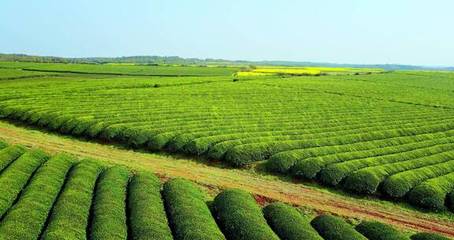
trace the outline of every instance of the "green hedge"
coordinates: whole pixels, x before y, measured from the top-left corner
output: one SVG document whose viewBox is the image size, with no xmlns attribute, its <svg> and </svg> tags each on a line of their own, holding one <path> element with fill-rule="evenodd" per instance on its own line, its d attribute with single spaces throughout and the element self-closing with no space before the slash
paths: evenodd
<svg viewBox="0 0 454 240">
<path fill-rule="evenodd" d="M 376 193 L 380 184 L 388 177 L 394 174 L 410 170 L 441 163 L 446 162 L 454 158 L 454 151 L 449 151 L 411 160 L 393 163 L 370 167 L 365 168 L 355 172 L 348 176 L 345 180 L 343 187 L 349 190 L 360 193 L 366 193 L 371 194 Z"/>
<path fill-rule="evenodd" d="M 284 152 L 275 154 L 270 157 L 271 158 L 266 161 L 266 169 L 271 172 L 280 173 L 288 173 L 293 166 L 294 166 L 298 159 L 295 155 L 297 154 L 292 154 L 292 151 L 287 151 L 289 152 Z"/>
<path fill-rule="evenodd" d="M 369 167 L 405 161 L 419 158 L 427 156 L 429 154 L 435 154 L 451 150 L 453 140 L 444 136 L 428 134 L 422 135 L 415 136 L 410 139 L 406 138 L 397 138 L 401 140 L 399 141 L 387 139 L 386 142 L 392 145 L 392 146 L 398 150 L 391 150 L 391 154 L 386 154 L 363 158 L 354 159 L 329 165 L 328 165 L 320 171 L 320 180 L 325 184 L 334 186 L 340 183 L 345 178 L 354 172 L 364 168 Z M 414 143 L 414 141 L 418 141 L 419 139 L 421 142 Z M 403 144 L 408 147 L 402 147 Z M 347 154 L 356 154 L 348 152 Z M 408 139 L 405 142 L 404 139 Z M 399 152 L 400 150 L 404 152 Z"/>
<path fill-rule="evenodd" d="M 163 191 L 163 196 L 165 200 L 165 204 L 169 222 L 173 232 L 174 238 L 177 240 L 225 240 L 224 236 L 218 227 L 205 201 L 205 196 L 195 184 L 187 180 L 177 178 L 169 181 L 164 184 Z"/>
<path fill-rule="evenodd" d="M 16 199 L 27 183 L 32 176 L 36 169 L 43 163 L 47 160 L 48 156 L 41 151 L 37 150 L 32 150 L 27 152 L 26 152 L 5 169 L 0 176 L 0 188 L 2 189 L 2 193 L 0 195 L 0 216 L 6 213 L 8 209 L 12 206 Z"/>
<path fill-rule="evenodd" d="M 382 184 L 382 191 L 389 196 L 397 198 L 405 196 L 410 190 L 422 182 L 426 180 L 439 177 L 450 173 L 454 173 L 454 160 L 428 166 L 406 171 L 401 172 L 393 175 L 387 178 Z"/>
<path fill-rule="evenodd" d="M 129 184 L 128 199 L 128 205 L 130 216 L 130 220 L 131 238 L 135 240 L 171 240 L 173 239 L 171 231 L 169 227 L 163 202 L 161 198 L 161 184 L 159 179 L 154 174 L 146 172 L 140 172 L 133 176 Z"/>
<path fill-rule="evenodd" d="M 312 225 L 325 240 L 367 240 L 367 238 L 362 235 L 353 228 L 350 224 L 346 223 L 343 219 L 329 215 L 320 215 L 313 219 L 311 223 Z"/>
<path fill-rule="evenodd" d="M 0 151 L 0 171 L 4 170 L 8 165 L 19 157 L 25 152 L 25 148 L 24 147 L 17 145 L 13 145 L 15 146 L 9 146 L 1 150 Z"/>
<path fill-rule="evenodd" d="M 93 204 L 93 220 L 91 228 L 91 239 L 127 239 L 127 227 L 126 204 L 127 186 L 129 181 L 130 173 L 125 167 L 116 166 L 106 170 L 101 174 L 96 187 L 94 203 Z"/>
<path fill-rule="evenodd" d="M 86 231 L 88 224 L 90 211 L 96 182 L 99 175 L 103 169 L 101 165 L 93 161 L 85 160 L 75 166 L 69 175 L 69 178 L 62 192 L 58 198 L 56 203 L 50 216 L 47 228 L 43 235 L 43 239 L 56 239 L 84 239 L 87 235 Z"/>
<path fill-rule="evenodd" d="M 28 186 L 25 189 L 18 201 L 11 210 L 7 213 L 0 226 L 0 239 L 34 240 L 38 238 L 45 227 L 46 221 L 69 172 L 74 163 L 74 159 L 66 155 L 58 155 L 53 157 L 40 167 Z"/>
<path fill-rule="evenodd" d="M 305 217 L 296 209 L 286 204 L 282 203 L 272 203 L 267 206 L 263 209 L 264 215 L 267 221 L 270 226 L 279 237 L 283 240 L 323 240 L 314 228 L 310 224 L 309 218 Z"/>
<path fill-rule="evenodd" d="M 449 240 L 451 239 L 434 233 L 418 233 L 416 234 L 411 236 L 410 239 L 413 240 Z"/>
<path fill-rule="evenodd" d="M 447 205 L 449 202 L 447 196 L 454 188 L 454 173 L 450 173 L 436 178 L 430 179 L 415 187 L 409 192 L 408 197 L 410 203 L 417 206 L 435 211 L 441 211 L 445 210 L 445 201 Z"/>
<path fill-rule="evenodd" d="M 228 189 L 217 195 L 214 200 L 213 207 L 217 219 L 223 231 L 228 239 L 243 240 L 265 239 L 270 240 L 275 239 L 279 239 L 277 235 L 272 230 L 268 225 L 263 215 L 262 211 L 251 194 L 241 190 L 235 189 Z"/>
<path fill-rule="evenodd" d="M 364 221 L 355 227 L 357 231 L 366 237 L 370 240 L 409 240 L 409 238 L 405 236 L 390 225 L 374 221 Z"/>
</svg>

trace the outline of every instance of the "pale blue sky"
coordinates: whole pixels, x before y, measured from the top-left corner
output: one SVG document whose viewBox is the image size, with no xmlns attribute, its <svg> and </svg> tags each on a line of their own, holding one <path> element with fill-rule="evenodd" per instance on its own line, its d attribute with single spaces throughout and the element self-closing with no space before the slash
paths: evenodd
<svg viewBox="0 0 454 240">
<path fill-rule="evenodd" d="M 454 0 L 343 0 L 274 0 L 128 0 L 0 0 L 0 53 L 20 53 L 74 57 L 148 55 L 176 55 L 184 57 L 215 58 L 254 60 L 283 60 L 349 63 L 394 63 L 428 65 L 454 65 Z"/>
</svg>

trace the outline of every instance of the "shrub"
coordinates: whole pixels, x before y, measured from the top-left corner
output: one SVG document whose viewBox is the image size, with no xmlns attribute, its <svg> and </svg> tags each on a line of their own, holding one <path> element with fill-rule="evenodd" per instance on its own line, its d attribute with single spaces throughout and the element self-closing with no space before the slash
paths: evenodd
<svg viewBox="0 0 454 240">
<path fill-rule="evenodd" d="M 85 135 L 85 131 L 87 131 L 90 127 L 92 125 L 96 123 L 92 120 L 92 117 L 82 117 L 77 119 L 77 122 L 75 126 L 71 131 L 71 135 L 72 134 L 76 136 L 80 136 Z"/>
<path fill-rule="evenodd" d="M 99 137 L 100 133 L 108 126 L 103 122 L 97 122 L 89 126 L 85 131 L 85 135 L 86 137 L 95 138 Z"/>
<path fill-rule="evenodd" d="M 36 124 L 37 126 L 42 128 L 46 128 L 47 126 L 55 116 L 54 115 L 47 112 L 43 112 L 40 117 Z"/>
<path fill-rule="evenodd" d="M 170 139 L 166 145 L 167 150 L 173 152 L 184 152 L 184 148 L 189 142 L 195 138 L 194 134 L 189 133 L 183 134 L 185 133 L 177 135 L 171 139 Z"/>
<path fill-rule="evenodd" d="M 0 171 L 4 170 L 8 165 L 19 157 L 25 152 L 25 148 L 21 146 L 17 145 L 13 146 L 9 146 L 0 150 Z"/>
<path fill-rule="evenodd" d="M 270 240 L 275 239 L 279 239 L 275 233 L 271 230 L 266 221 L 260 208 L 251 194 L 237 189 L 230 189 L 222 192 L 214 198 L 213 208 L 217 219 L 223 231 L 228 239 L 242 240 L 257 239 L 265 239 Z"/>
<path fill-rule="evenodd" d="M 0 216 L 6 213 L 7 210 L 12 206 L 19 194 L 26 185 L 28 181 L 35 171 L 41 164 L 47 160 L 47 155 L 41 151 L 37 150 L 26 152 L 22 155 L 16 160 L 12 162 L 10 166 L 4 170 L 0 176 L 0 186 L 2 186 L 2 193 L 0 196 Z"/>
<path fill-rule="evenodd" d="M 124 127 L 120 125 L 110 125 L 108 126 L 103 128 L 101 132 L 99 133 L 98 133 L 100 138 L 101 138 L 108 141 L 115 141 L 120 135 L 124 129 L 126 127 Z"/>
<path fill-rule="evenodd" d="M 61 128 L 65 122 L 71 120 L 71 116 L 65 115 L 61 115 L 55 118 L 50 120 L 48 125 L 47 126 L 48 129 L 55 131 Z"/>
<path fill-rule="evenodd" d="M 283 203 L 272 203 L 267 206 L 263 209 L 264 215 L 267 221 L 270 226 L 279 237 L 284 240 L 323 240 L 320 236 L 310 224 L 310 220 L 302 215 L 298 210 L 294 208 Z"/>
<path fill-rule="evenodd" d="M 394 174 L 405 171 L 424 167 L 448 161 L 454 157 L 454 150 L 449 152 L 444 152 L 424 157 L 406 161 L 393 163 L 390 163 L 362 169 L 353 173 L 345 179 L 344 187 L 349 190 L 361 193 L 367 193 L 371 194 L 376 192 L 380 184 L 388 177 Z"/>
<path fill-rule="evenodd" d="M 311 224 L 325 240 L 366 240 L 368 239 L 356 231 L 353 227 L 340 218 L 329 215 L 320 215 L 312 220 Z"/>
<path fill-rule="evenodd" d="M 221 240 L 226 239 L 219 229 L 205 201 L 205 196 L 192 182 L 182 179 L 177 178 L 169 181 L 164 184 L 163 193 L 167 213 L 174 236 L 175 240 L 184 240 L 188 239 L 195 240 Z"/>
<path fill-rule="evenodd" d="M 74 163 L 74 159 L 65 155 L 58 155 L 53 157 L 39 168 L 36 174 L 32 179 L 29 185 L 25 188 L 23 193 L 16 204 L 12 207 L 3 220 L 0 226 L 0 239 L 16 239 L 21 240 L 30 239 L 37 239 L 45 226 L 47 218 L 65 181 L 66 176 Z"/>
<path fill-rule="evenodd" d="M 73 118 L 69 119 L 71 120 L 66 121 L 60 126 L 59 131 L 61 133 L 65 134 L 69 134 L 75 129 L 79 122 L 78 119 L 73 117 Z"/>
<path fill-rule="evenodd" d="M 27 120 L 27 123 L 32 124 L 37 124 L 38 122 L 44 115 L 41 111 L 37 110 L 38 111 L 30 111 L 30 114 Z M 24 113 L 18 112 L 14 113 L 17 114 L 22 114 Z M 19 116 L 18 118 L 20 118 Z"/>
<path fill-rule="evenodd" d="M 415 169 L 401 172 L 391 176 L 386 179 L 383 183 L 383 192 L 392 197 L 402 197 L 407 194 L 410 190 L 420 183 L 428 179 L 437 177 L 454 172 L 454 160 L 437 164 Z"/>
<path fill-rule="evenodd" d="M 355 229 L 370 240 L 409 240 L 409 238 L 405 236 L 401 233 L 389 225 L 374 221 L 364 221 L 357 225 Z"/>
<path fill-rule="evenodd" d="M 276 153 L 280 148 L 284 149 L 286 145 L 284 143 L 280 144 L 276 143 L 275 144 L 263 143 L 257 143 L 253 144 L 246 144 L 237 146 L 230 149 L 225 153 L 225 161 L 235 167 L 242 167 L 253 162 L 268 159 L 272 154 Z"/>
<path fill-rule="evenodd" d="M 156 151 L 163 150 L 166 146 L 169 141 L 174 134 L 166 132 L 168 133 L 157 134 L 153 134 L 150 132 L 149 134 L 148 132 L 149 138 L 148 137 L 147 147 L 151 150 Z"/>
<path fill-rule="evenodd" d="M 97 163 L 93 161 L 85 160 L 76 165 L 70 173 L 68 177 L 68 180 L 54 207 L 50 216 L 48 225 L 43 235 L 42 239 L 82 239 L 86 238 L 87 234 L 86 230 L 88 225 L 90 210 L 95 188 L 96 181 L 103 168 Z"/>
<path fill-rule="evenodd" d="M 354 172 L 364 168 L 369 167 L 405 161 L 419 158 L 427 156 L 429 154 L 435 154 L 450 150 L 452 147 L 448 138 L 442 138 L 441 145 L 439 145 L 440 141 L 439 139 L 426 141 L 427 136 L 425 137 L 420 137 L 415 140 L 421 139 L 421 142 L 414 143 L 412 142 L 408 143 L 409 139 L 400 138 L 400 141 L 394 141 L 386 139 L 387 142 L 393 146 L 387 148 L 390 148 L 391 154 L 387 154 L 364 158 L 361 156 L 360 158 L 328 165 L 320 171 L 320 179 L 324 184 L 336 186 L 340 183 L 348 176 Z M 381 152 L 386 148 L 380 148 Z M 356 154 L 351 152 L 347 154 Z"/>
<path fill-rule="evenodd" d="M 127 187 L 130 172 L 125 167 L 115 166 L 103 172 L 96 187 L 95 197 L 93 205 L 93 220 L 91 228 L 91 239 L 127 239 L 127 232 L 126 207 L 125 203 L 126 199 Z"/>
<path fill-rule="evenodd" d="M 173 239 L 171 231 L 169 227 L 163 202 L 161 198 L 161 184 L 159 179 L 153 174 L 145 172 L 141 172 L 133 176 L 129 184 L 128 199 L 128 206 L 130 214 L 130 220 L 131 238 L 137 240 L 150 240 L 154 239 L 159 240 L 171 240 Z"/>
<path fill-rule="evenodd" d="M 454 188 L 454 173 L 450 173 L 436 178 L 430 179 L 415 187 L 409 192 L 408 197 L 410 203 L 417 206 L 435 211 L 441 211 L 445 209 L 445 203 L 447 196 Z M 446 201 L 447 205 L 450 201 Z"/>
<path fill-rule="evenodd" d="M 410 237 L 411 240 L 450 240 L 449 238 L 433 233 L 428 233 L 422 232 L 424 233 L 419 233 L 415 234 Z"/>
<path fill-rule="evenodd" d="M 144 146 L 148 141 L 148 136 L 147 132 L 139 128 L 135 128 L 129 127 L 131 128 L 124 128 L 123 133 L 125 140 L 122 142 L 133 148 L 138 148 Z"/>
<path fill-rule="evenodd" d="M 353 192 L 368 194 L 372 194 L 376 193 L 377 190 L 379 185 L 382 181 L 383 179 L 378 176 L 375 175 L 368 172 L 362 171 L 363 172 L 359 171 L 348 176 L 343 184 L 344 188 Z"/>
<path fill-rule="evenodd" d="M 278 173 L 288 173 L 293 166 L 294 166 L 298 159 L 297 156 L 293 156 L 296 155 L 291 152 L 293 151 L 289 151 L 287 152 L 277 153 L 270 157 L 266 163 L 266 167 L 268 171 Z"/>
<path fill-rule="evenodd" d="M 298 161 L 292 166 L 290 170 L 292 175 L 295 176 L 308 179 L 314 179 L 324 166 L 325 165 L 321 162 L 320 162 L 313 158 L 312 158 L 307 159 Z"/>
</svg>

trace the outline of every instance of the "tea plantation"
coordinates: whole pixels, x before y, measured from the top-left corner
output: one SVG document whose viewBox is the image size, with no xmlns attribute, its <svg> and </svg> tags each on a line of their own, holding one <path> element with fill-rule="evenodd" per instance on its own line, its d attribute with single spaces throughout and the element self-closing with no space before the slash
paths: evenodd
<svg viewBox="0 0 454 240">
<path fill-rule="evenodd" d="M 334 75 L 318 76 L 260 76 L 243 78 L 231 75 L 239 69 L 231 67 L 160 66 L 12 63 L 0 63 L 0 118 L 28 124 L 65 134 L 109 142 L 120 143 L 132 148 L 177 153 L 224 162 L 228 165 L 240 168 L 261 164 L 271 173 L 311 180 L 357 193 L 383 196 L 387 198 L 407 201 L 415 206 L 435 211 L 454 210 L 454 74 L 449 72 L 383 71 Z M 104 226 L 96 224 L 93 230 L 101 235 Z M 110 198 L 101 194 L 101 198 Z"/>
<path fill-rule="evenodd" d="M 297 208 L 278 202 L 262 205 L 257 203 L 253 195 L 238 189 L 228 189 L 221 192 L 212 200 L 204 190 L 194 183 L 180 178 L 168 180 L 163 183 L 157 176 L 150 172 L 138 171 L 117 165 L 107 165 L 93 159 L 81 159 L 63 153 L 50 155 L 38 149 L 29 149 L 16 145 L 9 145 L 0 142 L 0 187 L 2 191 L 0 199 L 0 239 L 104 239 L 108 240 L 123 239 L 189 239 L 193 240 L 218 239 L 222 240 L 307 239 L 321 240 L 326 239 L 370 239 L 374 240 L 385 239 L 449 239 L 436 234 L 402 232 L 389 225 L 377 222 L 362 221 L 359 225 L 350 224 L 340 217 L 323 214 L 314 218 L 304 214 Z"/>
</svg>

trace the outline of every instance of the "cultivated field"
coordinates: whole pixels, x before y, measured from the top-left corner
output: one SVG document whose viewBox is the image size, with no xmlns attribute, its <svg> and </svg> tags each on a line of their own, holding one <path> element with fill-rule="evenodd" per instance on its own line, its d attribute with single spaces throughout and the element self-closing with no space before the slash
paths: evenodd
<svg viewBox="0 0 454 240">
<path fill-rule="evenodd" d="M 32 239 L 179 239 L 222 239 L 234 240 L 267 239 L 316 239 L 413 239 L 448 239 L 436 234 L 403 232 L 389 225 L 373 221 L 349 222 L 339 217 L 325 214 L 314 216 L 289 205 L 277 202 L 269 203 L 240 189 L 227 189 L 222 191 L 213 198 L 202 188 L 190 181 L 180 178 L 165 180 L 163 184 L 159 178 L 151 172 L 134 170 L 123 166 L 108 164 L 92 159 L 82 159 L 63 153 L 52 155 L 38 149 L 30 149 L 17 145 L 10 145 L 0 142 L 0 187 L 8 190 L 3 192 L 0 201 L 0 239 Z"/>
<path fill-rule="evenodd" d="M 111 142 L 118 142 L 133 148 L 180 153 L 221 162 L 237 168 L 256 166 L 269 172 L 302 179 L 316 180 L 321 183 L 361 194 L 379 195 L 392 199 L 402 199 L 416 206 L 436 211 L 454 210 L 454 186 L 454 74 L 443 72 L 387 72 L 366 70 L 367 74 L 359 74 L 357 70 L 338 75 L 316 76 L 262 76 L 239 78 L 231 75 L 239 69 L 228 67 L 198 67 L 65 64 L 0 63 L 0 74 L 6 73 L 0 85 L 0 117 L 34 125 L 63 133 Z M 44 77 L 30 77 L 30 72 L 52 74 Z"/>
</svg>

